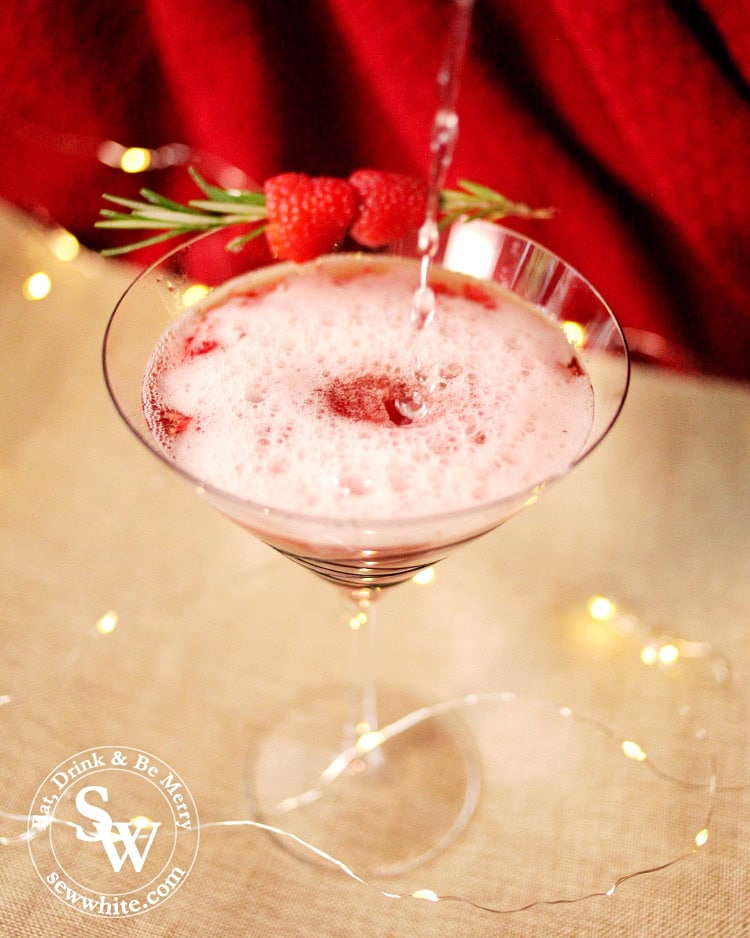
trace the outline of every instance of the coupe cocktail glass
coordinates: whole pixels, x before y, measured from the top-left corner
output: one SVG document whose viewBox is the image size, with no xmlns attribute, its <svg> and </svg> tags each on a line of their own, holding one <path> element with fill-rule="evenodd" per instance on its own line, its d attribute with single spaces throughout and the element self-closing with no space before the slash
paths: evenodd
<svg viewBox="0 0 750 938">
<path fill-rule="evenodd" d="M 315 693 L 305 703 L 288 709 L 254 747 L 249 790 L 258 819 L 280 827 L 367 875 L 406 870 L 443 849 L 468 822 L 478 795 L 480 770 L 471 741 L 455 720 L 411 721 L 409 731 L 382 735 L 381 705 L 391 720 L 413 708 L 416 702 L 400 692 L 379 700 L 372 677 L 368 644 L 374 602 L 383 590 L 403 582 L 443 558 L 455 548 L 502 524 L 585 458 L 609 432 L 623 405 L 630 377 L 627 346 L 616 319 L 593 287 L 564 261 L 523 236 L 494 224 L 456 222 L 443 236 L 434 267 L 438 297 L 437 320 L 441 315 L 441 293 L 458 276 L 456 290 L 491 308 L 495 298 L 506 295 L 524 312 L 553 325 L 573 375 L 586 383 L 593 404 L 576 447 L 561 460 L 530 465 L 510 489 L 482 488 L 468 499 L 456 487 L 425 511 L 418 491 L 406 508 L 367 512 L 341 483 L 340 470 L 328 464 L 321 476 L 333 478 L 346 495 L 343 511 L 292 508 L 238 493 L 179 463 L 144 414 L 144 378 L 165 332 L 186 315 L 186 297 L 200 295 L 253 266 L 248 256 L 223 250 L 236 231 L 222 230 L 189 241 L 139 275 L 119 301 L 108 324 L 104 344 L 104 367 L 108 390 L 121 416 L 142 443 L 193 486 L 214 507 L 271 546 L 332 584 L 352 603 L 347 626 L 356 647 L 347 692 Z M 389 265 L 391 258 L 412 258 L 418 271 L 416 245 L 400 244 L 386 254 L 345 256 L 320 263 L 339 264 L 353 283 L 352 265 Z M 257 283 L 297 275 L 296 265 L 258 271 Z M 529 421 L 554 409 L 552 398 L 537 395 Z M 288 442 L 265 438 L 263 459 L 271 462 Z M 426 346 L 438 379 L 445 361 L 438 347 Z M 333 420 L 357 421 L 360 390 L 355 392 L 354 412 L 331 414 Z M 413 433 L 413 425 L 397 425 L 396 415 L 386 434 Z M 424 458 L 440 473 L 442 456 L 429 450 Z M 328 364 L 322 362 L 312 384 L 323 383 Z M 484 412 L 483 422 L 491 426 L 501 416 Z M 409 292 L 404 297 L 404 323 L 409 321 Z M 166 436 L 181 429 L 173 420 L 166 424 Z M 312 462 L 321 457 L 312 446 L 304 458 Z M 490 360 L 494 350 L 486 346 L 480 354 Z M 500 316 L 496 309 L 484 309 L 482 316 Z M 295 839 L 283 838 L 293 850 Z M 512 341 L 504 353 L 513 355 Z"/>
</svg>

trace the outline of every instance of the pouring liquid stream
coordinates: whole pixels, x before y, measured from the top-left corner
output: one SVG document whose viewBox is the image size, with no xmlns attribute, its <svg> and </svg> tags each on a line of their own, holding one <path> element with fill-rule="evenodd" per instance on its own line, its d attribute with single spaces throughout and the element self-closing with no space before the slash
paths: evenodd
<svg viewBox="0 0 750 938">
<path fill-rule="evenodd" d="M 418 235 L 418 247 L 420 254 L 420 280 L 412 299 L 410 318 L 415 336 L 412 387 L 408 396 L 395 402 L 398 411 L 410 421 L 425 417 L 429 409 L 428 400 L 436 385 L 437 379 L 434 368 L 423 358 L 421 337 L 435 315 L 436 297 L 429 284 L 429 273 L 439 245 L 438 215 L 440 194 L 452 161 L 459 128 L 457 100 L 475 0 L 455 0 L 455 8 L 450 28 L 447 50 L 437 76 L 438 105 L 433 121 L 429 146 L 430 158 L 425 218 Z"/>
</svg>

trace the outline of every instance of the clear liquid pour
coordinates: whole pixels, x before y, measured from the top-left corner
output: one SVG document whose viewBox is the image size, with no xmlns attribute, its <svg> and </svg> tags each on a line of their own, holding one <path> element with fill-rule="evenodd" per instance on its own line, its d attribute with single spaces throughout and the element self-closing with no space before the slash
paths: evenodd
<svg viewBox="0 0 750 938">
<path fill-rule="evenodd" d="M 395 402 L 399 412 L 410 421 L 424 418 L 429 411 L 428 400 L 437 382 L 436 370 L 423 357 L 421 336 L 434 318 L 436 303 L 434 293 L 428 284 L 430 270 L 439 246 L 438 218 L 440 194 L 452 161 L 459 130 L 457 103 L 461 75 L 473 13 L 474 0 L 455 0 L 455 9 L 449 32 L 447 51 L 437 76 L 438 94 L 438 106 L 433 122 L 429 146 L 430 162 L 425 219 L 418 234 L 418 248 L 421 256 L 419 285 L 412 297 L 411 322 L 415 335 L 415 348 L 413 360 L 413 390 L 409 397 Z"/>
</svg>

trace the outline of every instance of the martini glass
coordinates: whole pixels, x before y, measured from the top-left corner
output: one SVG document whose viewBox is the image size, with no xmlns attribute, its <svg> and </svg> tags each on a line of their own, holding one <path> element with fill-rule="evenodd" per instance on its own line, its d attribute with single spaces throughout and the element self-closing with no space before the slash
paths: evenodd
<svg viewBox="0 0 750 938">
<path fill-rule="evenodd" d="M 350 672 L 340 687 L 314 689 L 289 706 L 252 743 L 247 789 L 256 818 L 285 832 L 279 842 L 309 860 L 310 850 L 297 848 L 301 840 L 364 875 L 389 875 L 409 870 L 445 849 L 469 822 L 481 789 L 481 767 L 473 742 L 454 712 L 437 719 L 402 719 L 419 704 L 404 688 L 382 688 L 371 673 L 373 612 L 379 595 L 446 557 L 452 550 L 494 529 L 535 500 L 547 486 L 566 475 L 603 440 L 622 409 L 629 381 L 629 355 L 620 325 L 595 289 L 563 260 L 522 235 L 494 224 L 456 222 L 443 234 L 433 270 L 454 272 L 498 289 L 559 327 L 592 387 L 594 406 L 590 428 L 577 451 L 564 464 L 531 466 L 524 483 L 500 496 L 423 511 L 418 504 L 408 513 L 361 517 L 289 510 L 233 494 L 179 467 L 151 432 L 143 410 L 143 382 L 154 348 L 167 328 L 184 314 L 191 299 L 254 267 L 265 268 L 269 261 L 226 251 L 225 246 L 238 232 L 227 228 L 190 240 L 138 275 L 116 305 L 104 339 L 104 369 L 108 390 L 120 415 L 139 440 L 224 515 L 340 591 L 349 607 L 342 619 L 352 645 Z M 413 259 L 418 270 L 417 244 L 403 242 L 385 254 Z"/>
</svg>

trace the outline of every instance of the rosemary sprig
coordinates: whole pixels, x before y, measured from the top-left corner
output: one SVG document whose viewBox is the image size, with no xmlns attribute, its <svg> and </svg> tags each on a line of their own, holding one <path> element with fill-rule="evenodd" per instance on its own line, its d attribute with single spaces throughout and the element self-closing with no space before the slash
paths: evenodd
<svg viewBox="0 0 750 938">
<path fill-rule="evenodd" d="M 100 210 L 101 219 L 94 224 L 97 228 L 118 229 L 159 230 L 158 235 L 116 247 L 104 249 L 101 253 L 105 256 L 120 255 L 185 234 L 218 229 L 239 223 L 256 223 L 257 227 L 247 234 L 234 239 L 226 247 L 236 250 L 249 240 L 263 232 L 265 217 L 265 198 L 262 192 L 243 191 L 234 192 L 211 185 L 191 166 L 188 171 L 198 187 L 206 198 L 193 200 L 184 205 L 147 188 L 140 190 L 141 199 L 137 200 L 104 193 L 103 198 L 113 204 L 129 210 L 125 212 L 106 208 Z"/>
<path fill-rule="evenodd" d="M 226 190 L 208 183 L 197 170 L 190 166 L 189 173 L 204 197 L 182 204 L 147 188 L 140 190 L 141 199 L 131 199 L 104 193 L 104 199 L 120 209 L 102 208 L 96 228 L 153 230 L 159 233 L 135 242 L 105 249 L 101 253 L 106 256 L 120 255 L 176 237 L 197 232 L 214 230 L 240 223 L 251 224 L 252 228 L 227 244 L 227 249 L 236 250 L 265 231 L 267 217 L 265 196 L 262 191 Z M 462 179 L 457 190 L 442 190 L 439 201 L 440 223 L 444 227 L 461 217 L 469 219 L 483 219 L 493 222 L 511 215 L 524 218 L 549 218 L 554 212 L 549 208 L 538 209 L 508 199 L 500 193 L 485 186 Z"/>
<path fill-rule="evenodd" d="M 492 222 L 498 221 L 505 217 L 512 216 L 530 219 L 549 219 L 555 212 L 550 208 L 532 208 L 524 203 L 512 201 L 493 189 L 467 180 L 459 180 L 459 190 L 443 190 L 440 195 L 439 206 L 441 214 L 440 226 L 447 226 L 462 216 L 470 220 L 482 219 Z"/>
</svg>

